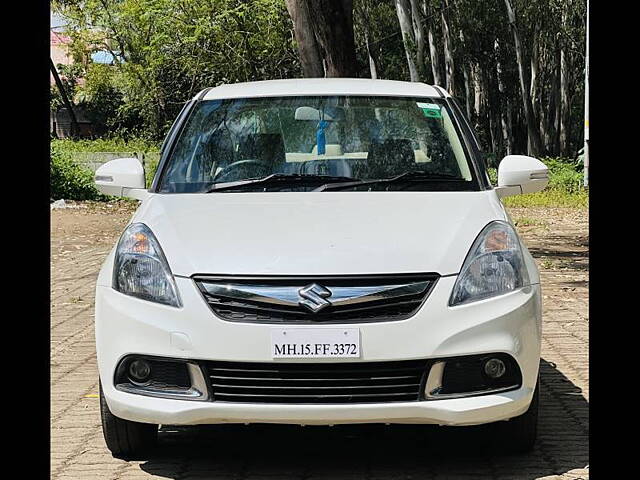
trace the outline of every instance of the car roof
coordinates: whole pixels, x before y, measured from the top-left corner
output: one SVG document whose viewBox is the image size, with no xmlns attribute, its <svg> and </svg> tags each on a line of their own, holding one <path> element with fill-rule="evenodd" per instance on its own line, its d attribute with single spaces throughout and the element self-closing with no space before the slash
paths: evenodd
<svg viewBox="0 0 640 480">
<path fill-rule="evenodd" d="M 449 95 L 441 88 L 418 82 L 412 82 L 350 78 L 306 78 L 304 79 L 285 79 L 226 84 L 203 90 L 195 97 L 204 100 L 241 98 L 296 96 L 358 95 L 367 96 L 392 96 L 441 97 Z"/>
</svg>

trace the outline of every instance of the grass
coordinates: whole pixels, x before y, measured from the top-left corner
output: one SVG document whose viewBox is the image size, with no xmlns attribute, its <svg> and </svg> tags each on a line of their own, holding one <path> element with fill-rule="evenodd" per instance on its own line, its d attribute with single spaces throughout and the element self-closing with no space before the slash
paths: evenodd
<svg viewBox="0 0 640 480">
<path fill-rule="evenodd" d="M 160 144 L 149 140 L 140 138 L 127 140 L 120 138 L 103 138 L 101 139 L 82 139 L 78 140 L 64 139 L 51 139 L 51 145 L 56 147 L 63 151 L 70 152 L 160 152 Z"/>
<path fill-rule="evenodd" d="M 544 259 L 541 263 L 542 268 L 546 269 L 550 269 L 553 268 L 554 263 L 552 260 L 548 259 Z"/>
<path fill-rule="evenodd" d="M 572 268 L 573 261 L 569 260 L 561 259 L 557 260 L 553 259 L 545 259 L 540 262 L 541 267 L 546 270 L 567 270 Z"/>
<path fill-rule="evenodd" d="M 151 187 L 151 185 L 157 169 L 159 161 L 156 159 L 148 159 L 145 168 L 145 179 L 147 188 Z"/>
<path fill-rule="evenodd" d="M 503 198 L 502 200 L 505 206 L 510 207 L 557 207 L 580 208 L 588 208 L 589 202 L 589 196 L 586 190 L 579 192 L 569 192 L 556 188 L 549 188 L 543 191 L 531 194 L 517 195 Z"/>
<path fill-rule="evenodd" d="M 514 220 L 515 225 L 518 226 L 548 226 L 548 223 L 544 221 L 527 217 L 516 217 Z"/>
</svg>

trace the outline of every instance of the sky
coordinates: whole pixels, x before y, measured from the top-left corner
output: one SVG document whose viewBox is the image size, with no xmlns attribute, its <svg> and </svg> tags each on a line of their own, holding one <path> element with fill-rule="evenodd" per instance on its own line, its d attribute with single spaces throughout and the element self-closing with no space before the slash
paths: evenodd
<svg viewBox="0 0 640 480">
<path fill-rule="evenodd" d="M 50 16 L 50 26 L 52 30 L 58 30 L 66 24 L 66 20 L 61 16 L 58 14 L 51 11 Z"/>
</svg>

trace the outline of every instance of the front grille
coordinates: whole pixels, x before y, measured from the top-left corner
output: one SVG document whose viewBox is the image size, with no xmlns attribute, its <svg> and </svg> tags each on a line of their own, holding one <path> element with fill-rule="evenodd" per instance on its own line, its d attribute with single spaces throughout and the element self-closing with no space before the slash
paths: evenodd
<svg viewBox="0 0 640 480">
<path fill-rule="evenodd" d="M 341 277 L 219 277 L 199 275 L 193 277 L 203 296 L 214 313 L 221 319 L 238 322 L 295 324 L 300 323 L 344 323 L 377 322 L 402 320 L 414 315 L 426 299 L 438 279 L 438 274 L 411 274 Z M 311 290 L 311 298 L 302 291 L 306 289 Z"/>
<path fill-rule="evenodd" d="M 214 402 L 264 403 L 289 403 L 293 404 L 310 403 L 376 403 L 417 401 L 421 399 L 421 393 L 427 366 L 427 360 L 411 360 L 409 361 L 345 363 L 257 363 L 235 362 L 207 362 L 207 369 Z"/>
</svg>

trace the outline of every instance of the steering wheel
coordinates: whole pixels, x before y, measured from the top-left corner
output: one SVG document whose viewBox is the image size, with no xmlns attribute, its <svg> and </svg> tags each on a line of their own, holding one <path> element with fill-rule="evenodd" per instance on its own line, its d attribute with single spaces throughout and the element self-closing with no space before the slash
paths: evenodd
<svg viewBox="0 0 640 480">
<path fill-rule="evenodd" d="M 217 182 L 224 182 L 242 180 L 244 179 L 268 175 L 271 171 L 270 166 L 261 161 L 253 159 L 246 159 L 233 162 L 222 169 L 213 179 Z"/>
</svg>

